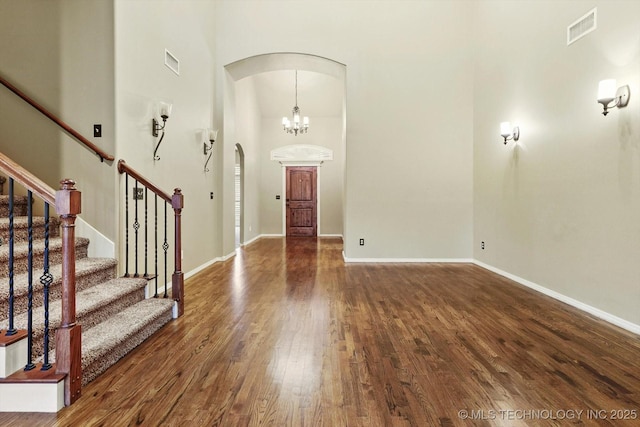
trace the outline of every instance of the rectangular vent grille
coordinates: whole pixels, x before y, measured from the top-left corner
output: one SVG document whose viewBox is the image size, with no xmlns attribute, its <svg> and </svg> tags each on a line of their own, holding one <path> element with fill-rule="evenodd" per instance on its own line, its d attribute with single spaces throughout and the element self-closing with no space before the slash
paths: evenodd
<svg viewBox="0 0 640 427">
<path fill-rule="evenodd" d="M 597 28 L 597 8 L 594 8 L 586 14 L 567 27 L 567 45 L 571 44 L 593 31 Z"/>
<path fill-rule="evenodd" d="M 173 71 L 176 75 L 180 75 L 180 63 L 178 59 L 174 56 L 167 50 L 165 48 L 165 65 Z"/>
</svg>

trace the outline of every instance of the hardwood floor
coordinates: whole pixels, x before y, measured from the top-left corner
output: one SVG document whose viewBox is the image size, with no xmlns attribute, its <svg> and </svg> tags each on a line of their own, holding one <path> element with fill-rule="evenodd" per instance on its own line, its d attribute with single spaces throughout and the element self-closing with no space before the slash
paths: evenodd
<svg viewBox="0 0 640 427">
<path fill-rule="evenodd" d="M 247 425 L 302 426 L 487 426 L 640 425 L 640 338 L 471 264 L 343 264 L 340 239 L 262 239 L 241 250 L 235 258 L 213 265 L 186 282 L 185 315 L 167 326 L 83 390 L 81 400 L 57 414 L 0 414 L 0 425 L 123 426 L 243 426 Z"/>
</svg>

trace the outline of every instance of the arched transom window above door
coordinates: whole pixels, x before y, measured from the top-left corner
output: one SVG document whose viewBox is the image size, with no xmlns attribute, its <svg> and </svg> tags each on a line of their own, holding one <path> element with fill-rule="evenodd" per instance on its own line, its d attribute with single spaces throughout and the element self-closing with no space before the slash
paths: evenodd
<svg viewBox="0 0 640 427">
<path fill-rule="evenodd" d="M 333 160 L 333 150 L 325 147 L 314 145 L 297 144 L 295 145 L 290 145 L 277 148 L 271 151 L 271 160 L 278 161 L 284 165 L 319 165 L 328 160 Z"/>
</svg>

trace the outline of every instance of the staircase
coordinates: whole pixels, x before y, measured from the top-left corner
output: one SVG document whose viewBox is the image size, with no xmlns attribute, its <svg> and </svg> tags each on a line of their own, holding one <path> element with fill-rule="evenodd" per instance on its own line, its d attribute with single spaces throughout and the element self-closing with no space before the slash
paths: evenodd
<svg viewBox="0 0 640 427">
<path fill-rule="evenodd" d="M 146 298 L 147 278 L 117 278 L 117 261 L 113 259 L 87 257 L 87 251 L 90 241 L 78 236 L 75 240 L 76 254 L 76 319 L 82 330 L 82 385 L 89 383 L 172 319 L 173 300 L 168 298 Z M 19 330 L 27 329 L 28 287 L 27 257 L 28 251 L 27 197 L 14 197 L 14 327 Z M 64 405 L 64 398 L 61 404 L 59 391 L 51 392 L 58 401 L 54 404 L 38 405 L 46 393 L 23 392 L 24 383 L 15 380 L 24 376 L 23 369 L 27 362 L 26 345 L 21 343 L 20 355 L 8 358 L 17 358 L 21 364 L 16 372 L 6 372 L 6 379 L 0 379 L 0 411 L 56 412 Z M 43 286 L 40 281 L 44 248 L 44 218 L 33 217 L 33 327 L 32 362 L 42 362 L 44 329 Z M 57 220 L 52 214 L 49 236 L 49 249 L 50 271 L 54 279 L 49 288 L 49 327 L 51 332 L 49 362 L 55 363 L 54 332 L 61 322 L 61 242 Z M 0 335 L 8 329 L 8 243 L 9 239 L 8 196 L 0 195 L 0 304 Z"/>
</svg>

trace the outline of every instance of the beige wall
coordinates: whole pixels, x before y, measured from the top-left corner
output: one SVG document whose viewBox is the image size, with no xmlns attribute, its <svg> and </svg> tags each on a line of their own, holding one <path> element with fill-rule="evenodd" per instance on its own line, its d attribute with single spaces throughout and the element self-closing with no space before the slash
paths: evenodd
<svg viewBox="0 0 640 427">
<path fill-rule="evenodd" d="M 470 2 L 417 2 L 375 1 L 366 6 L 356 1 L 257 2 L 218 1 L 216 17 L 217 67 L 256 55 L 277 52 L 300 52 L 328 58 L 346 65 L 347 131 L 346 135 L 345 252 L 350 258 L 470 258 L 472 251 L 472 201 L 473 63 L 470 26 L 473 10 Z M 234 162 L 232 154 L 223 156 L 226 163 Z M 358 238 L 366 238 L 366 246 L 358 246 Z M 218 107 L 222 106 L 223 98 L 218 89 Z M 225 82 L 221 78 L 216 86 L 221 89 Z"/>
<path fill-rule="evenodd" d="M 115 45 L 116 67 L 117 155 L 160 187 L 172 193 L 174 188 L 181 187 L 186 203 L 182 213 L 184 252 L 183 271 L 187 272 L 213 259 L 216 254 L 215 242 L 222 238 L 216 233 L 218 219 L 216 181 L 216 157 L 210 173 L 204 173 L 203 129 L 217 126 L 213 119 L 214 77 L 213 25 L 211 18 L 214 14 L 215 2 L 130 1 L 117 0 L 115 4 L 116 39 Z M 157 139 L 151 135 L 151 118 L 157 115 L 158 101 L 170 101 L 173 105 L 173 112 L 166 124 L 166 135 L 158 151 L 161 160 L 153 162 L 153 153 Z M 180 60 L 180 75 L 174 74 L 164 63 L 165 48 Z M 214 192 L 214 200 L 210 200 L 210 192 Z"/>
<path fill-rule="evenodd" d="M 113 6 L 111 1 L 89 2 L 78 0 L 54 1 L 25 0 L 20 2 L 3 0 L 0 4 L 0 50 L 3 56 L 0 73 L 42 105 L 108 153 L 114 153 L 114 119 Z M 110 239 L 115 239 L 116 230 L 113 218 L 115 212 L 113 164 L 100 163 L 98 157 L 3 87 L 0 91 L 0 150 L 56 189 L 63 178 L 75 179 L 83 197 L 82 218 L 91 223 Z M 92 131 L 95 123 L 103 124 L 103 138 L 94 139 Z"/>
<path fill-rule="evenodd" d="M 1 1 L 0 6 L 0 49 L 3 59 L 0 70 L 3 76 L 39 102 L 43 106 L 59 114 L 61 96 L 58 83 L 60 79 L 60 51 L 59 40 L 61 12 L 58 2 L 49 2 L 45 4 L 35 1 L 15 2 Z M 60 144 L 60 133 L 54 124 L 2 86 L 0 86 L 0 147 L 4 153 L 28 169 L 41 171 L 38 176 L 52 186 L 61 178 L 59 170 Z M 31 153 L 42 153 L 32 157 Z"/>
<path fill-rule="evenodd" d="M 568 1 L 483 2 L 477 15 L 474 114 L 475 151 L 474 156 L 474 257 L 480 261 L 568 297 L 636 324 L 640 324 L 640 128 L 640 3 L 631 1 L 602 1 L 590 2 Z M 596 101 L 598 81 L 610 77 L 631 86 L 631 101 L 626 109 L 615 109 L 606 118 L 601 114 L 602 108 Z M 598 6 L 598 29 L 567 47 L 566 27 L 594 7 Z M 521 138 L 517 144 L 502 145 L 498 124 L 504 120 L 518 121 L 521 128 Z M 479 249 L 484 240 L 486 249 Z"/>
<path fill-rule="evenodd" d="M 243 58 L 274 52 L 302 52 L 329 58 L 346 64 L 347 129 L 344 231 L 346 257 L 399 259 L 470 258 L 639 325 L 640 241 L 640 102 L 640 3 L 632 1 L 402 1 L 266 1 L 46 1 L 0 2 L 0 47 L 4 57 L 0 72 L 29 90 L 83 133 L 90 134 L 93 123 L 102 123 L 105 137 L 96 141 L 165 188 L 181 187 L 185 195 L 184 228 L 185 251 L 184 272 L 233 251 L 233 176 L 235 132 L 221 133 L 216 144 L 213 173 L 204 174 L 201 128 L 236 126 L 235 83 L 222 67 Z M 120 183 L 113 170 L 58 131 L 0 89 L 0 148 L 53 185 L 64 175 L 76 179 L 86 196 L 83 216 L 110 238 L 117 239 Z M 611 76 L 631 86 L 631 105 L 603 117 L 595 100 L 598 80 Z M 246 136 L 254 176 L 248 178 L 262 202 L 250 209 L 263 233 L 272 229 L 272 217 L 258 214 L 275 195 L 259 188 L 267 161 L 251 157 L 256 134 Z M 158 100 L 171 100 L 175 106 L 160 153 L 162 160 L 154 163 L 150 120 Z M 568 48 L 565 43 L 566 26 L 597 4 L 599 29 Z M 523 134 L 518 144 L 502 145 L 497 126 L 503 119 L 519 122 Z M 163 65 L 165 47 L 181 60 L 182 74 L 178 77 Z"/>
<path fill-rule="evenodd" d="M 342 129 L 343 125 L 341 117 L 311 117 L 310 131 L 306 135 L 293 136 L 284 133 L 280 124 L 282 117 L 264 116 L 262 126 L 262 135 L 263 145 L 261 157 L 262 166 L 261 191 L 262 234 L 283 234 L 283 205 L 285 198 L 283 183 L 284 172 L 281 164 L 270 159 L 271 150 L 285 146 L 297 144 L 305 144 L 322 146 L 333 150 L 334 159 L 323 163 L 318 170 L 319 186 L 318 199 L 319 217 L 318 229 L 319 235 L 342 235 L 343 220 L 342 209 L 342 199 L 344 190 L 343 177 L 344 151 L 342 137 Z M 281 200 L 276 200 L 276 195 L 281 195 Z"/>
<path fill-rule="evenodd" d="M 270 159 L 271 150 L 291 144 L 300 144 L 321 145 L 334 150 L 334 160 L 325 162 L 320 169 L 320 189 L 319 198 L 320 220 L 319 227 L 322 234 L 342 235 L 342 210 L 344 153 L 342 137 L 342 117 L 313 117 L 313 131 L 303 136 L 295 137 L 284 133 L 280 124 L 281 117 L 264 116 L 257 102 L 256 83 L 254 77 L 247 77 L 234 82 L 235 106 L 235 142 L 241 145 L 245 154 L 244 197 L 244 243 L 262 235 L 283 234 L 283 205 L 285 198 L 283 187 L 283 169 L 281 164 Z M 226 143 L 230 150 L 233 145 L 227 137 Z M 282 199 L 276 200 L 275 195 L 280 195 Z"/>
<path fill-rule="evenodd" d="M 261 228 L 262 215 L 260 209 L 261 185 L 261 157 L 262 153 L 261 142 L 261 114 L 257 102 L 253 78 L 244 78 L 235 83 L 236 109 L 236 138 L 234 142 L 241 145 L 245 156 L 244 161 L 244 208 L 243 212 L 244 218 L 244 242 L 249 241 L 262 234 Z M 227 140 L 226 144 L 231 148 L 235 147 L 234 143 Z"/>
</svg>

